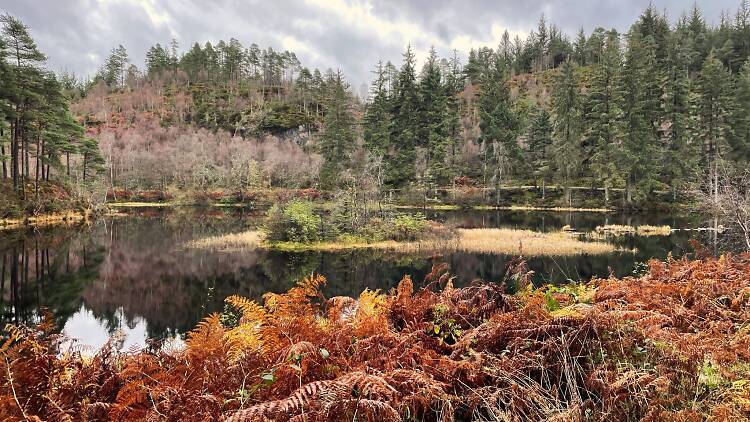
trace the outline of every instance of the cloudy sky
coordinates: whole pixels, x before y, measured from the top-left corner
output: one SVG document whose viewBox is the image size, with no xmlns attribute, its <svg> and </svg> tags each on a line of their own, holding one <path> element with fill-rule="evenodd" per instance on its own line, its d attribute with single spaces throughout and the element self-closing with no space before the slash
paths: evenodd
<svg viewBox="0 0 750 422">
<path fill-rule="evenodd" d="M 433 45 L 444 57 L 456 49 L 465 56 L 470 48 L 478 46 L 496 46 L 504 30 L 525 37 L 535 26 L 542 12 L 572 37 L 582 26 L 588 33 L 596 26 L 626 30 L 648 4 L 647 0 L 320 0 L 1 0 L 0 10 L 12 14 L 25 22 L 49 59 L 48 67 L 54 70 L 64 69 L 83 76 L 93 74 L 111 49 L 118 44 L 125 45 L 133 63 L 142 68 L 146 49 L 157 42 L 166 44 L 174 37 L 184 49 L 197 40 L 201 43 L 234 37 L 247 46 L 254 42 L 261 46 L 292 50 L 305 65 L 312 67 L 341 69 L 357 92 L 370 79 L 373 66 L 380 59 L 398 61 L 405 46 L 410 42 L 420 58 Z M 721 11 L 726 10 L 734 14 L 741 0 L 697 0 L 709 22 L 718 22 Z M 650 0 L 657 9 L 665 11 L 673 21 L 694 1 L 666 0 Z"/>
</svg>

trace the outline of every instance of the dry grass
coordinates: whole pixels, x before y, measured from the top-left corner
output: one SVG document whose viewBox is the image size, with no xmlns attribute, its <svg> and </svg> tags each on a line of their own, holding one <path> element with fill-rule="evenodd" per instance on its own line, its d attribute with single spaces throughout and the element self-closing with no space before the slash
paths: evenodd
<svg viewBox="0 0 750 422">
<path fill-rule="evenodd" d="M 643 225 L 637 227 L 637 234 L 644 236 L 667 236 L 671 234 L 672 230 L 670 226 L 667 225 L 659 226 Z"/>
<path fill-rule="evenodd" d="M 626 225 L 607 225 L 603 226 L 597 226 L 595 230 L 597 234 L 613 235 L 616 236 L 637 234 L 641 236 L 667 236 L 671 234 L 671 227 L 667 225 L 660 226 L 642 225 L 637 227 Z"/>
<path fill-rule="evenodd" d="M 259 231 L 245 231 L 245 232 L 229 234 L 204 238 L 191 241 L 186 245 L 189 248 L 206 249 L 226 251 L 234 251 L 246 249 L 256 249 L 261 247 L 264 237 L 263 233 Z"/>
<path fill-rule="evenodd" d="M 339 251 L 357 249 L 374 249 L 404 253 L 457 252 L 504 254 L 530 256 L 560 256 L 584 254 L 606 254 L 616 251 L 615 246 L 608 243 L 583 241 L 574 236 L 563 232 L 543 233 L 526 230 L 502 229 L 458 229 L 451 238 L 400 242 L 391 240 L 387 241 L 368 242 L 361 240 L 321 242 L 307 244 L 292 242 L 265 242 L 263 232 L 254 231 L 211 237 L 190 242 L 187 247 L 227 251 L 260 248 L 291 251 Z"/>
<path fill-rule="evenodd" d="M 134 202 L 113 202 L 106 204 L 111 208 L 130 208 L 135 207 L 139 208 L 144 207 L 153 207 L 157 208 L 166 207 L 171 207 L 177 205 L 172 202 Z"/>
<path fill-rule="evenodd" d="M 475 206 L 471 209 L 480 210 L 498 210 L 521 211 L 537 211 L 560 212 L 579 212 L 608 213 L 613 211 L 613 208 L 587 208 L 565 207 L 547 207 L 525 206 L 516 205 L 514 206 Z"/>
<path fill-rule="evenodd" d="M 413 242 L 396 244 L 392 249 L 401 252 L 432 251 L 482 253 L 518 255 L 529 256 L 557 256 L 587 254 L 606 254 L 616 251 L 615 246 L 607 243 L 599 242 L 587 242 L 563 232 L 544 233 L 527 230 L 501 229 L 458 229 L 456 238 L 445 240 Z"/>
<path fill-rule="evenodd" d="M 38 215 L 26 217 L 22 219 L 0 219 L 0 230 L 5 229 L 13 229 L 23 227 L 41 227 L 57 225 L 75 224 L 87 221 L 91 219 L 92 215 L 91 210 L 83 212 L 71 211 L 63 213 Z"/>
</svg>

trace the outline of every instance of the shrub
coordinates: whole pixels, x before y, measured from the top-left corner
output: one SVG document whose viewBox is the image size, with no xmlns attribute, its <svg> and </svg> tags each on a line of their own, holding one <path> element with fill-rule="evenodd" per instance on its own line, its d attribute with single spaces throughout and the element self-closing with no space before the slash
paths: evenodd
<svg viewBox="0 0 750 422">
<path fill-rule="evenodd" d="M 396 216 L 393 220 L 393 236 L 394 240 L 415 240 L 426 230 L 427 226 L 426 218 L 421 212 L 413 215 L 405 214 Z"/>
<path fill-rule="evenodd" d="M 312 202 L 299 200 L 292 200 L 284 206 L 274 205 L 269 211 L 266 229 L 269 240 L 300 242 L 306 243 L 319 241 L 320 237 L 321 217 L 314 213 Z"/>
</svg>

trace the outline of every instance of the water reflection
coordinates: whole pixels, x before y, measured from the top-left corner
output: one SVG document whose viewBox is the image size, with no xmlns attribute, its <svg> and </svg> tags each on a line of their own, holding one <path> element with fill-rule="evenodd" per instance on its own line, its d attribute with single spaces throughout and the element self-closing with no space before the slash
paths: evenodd
<svg viewBox="0 0 750 422">
<path fill-rule="evenodd" d="M 325 290 L 328 295 L 357 295 L 365 288 L 390 289 L 407 273 L 416 281 L 422 280 L 434 262 L 448 262 L 459 284 L 481 279 L 492 281 L 502 280 L 511 256 L 462 253 L 429 257 L 395 255 L 391 253 L 367 251 L 295 253 L 252 251 L 231 253 L 211 252 L 183 248 L 187 241 L 207 236 L 239 231 L 258 224 L 259 216 L 251 214 L 214 212 L 149 211 L 125 217 L 104 217 L 85 227 L 0 232 L 0 310 L 3 322 L 35 323 L 39 321 L 44 308 L 49 309 L 61 330 L 87 344 L 99 346 L 109 335 L 120 329 L 129 334 L 126 344 L 142 344 L 146 338 L 163 338 L 183 335 L 208 313 L 222 311 L 225 296 L 237 294 L 259 299 L 265 292 L 283 292 L 301 278 L 314 272 L 323 274 L 330 280 Z M 596 276 L 631 274 L 635 264 L 651 257 L 664 258 L 669 253 L 679 256 L 689 251 L 688 241 L 695 232 L 679 232 L 667 237 L 628 237 L 617 240 L 621 247 L 639 250 L 636 254 L 618 253 L 602 256 L 580 256 L 561 258 L 535 258 L 528 261 L 537 283 L 584 279 Z M 553 213 L 494 211 L 432 213 L 429 217 L 465 227 L 510 227 L 549 231 L 568 225 L 586 231 L 602 224 L 669 224 L 675 227 L 695 227 L 701 223 L 688 218 L 652 215 L 633 216 L 585 213 Z"/>
</svg>

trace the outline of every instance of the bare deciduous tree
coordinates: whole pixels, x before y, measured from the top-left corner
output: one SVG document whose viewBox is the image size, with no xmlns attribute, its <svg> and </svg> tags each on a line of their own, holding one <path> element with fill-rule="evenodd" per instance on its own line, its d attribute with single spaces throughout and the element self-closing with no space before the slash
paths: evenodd
<svg viewBox="0 0 750 422">
<path fill-rule="evenodd" d="M 713 192 L 702 192 L 698 194 L 698 198 L 703 207 L 714 216 L 719 223 L 727 228 L 727 240 L 740 242 L 743 248 L 750 250 L 750 169 L 733 169 L 725 166 L 719 167 Z"/>
</svg>

